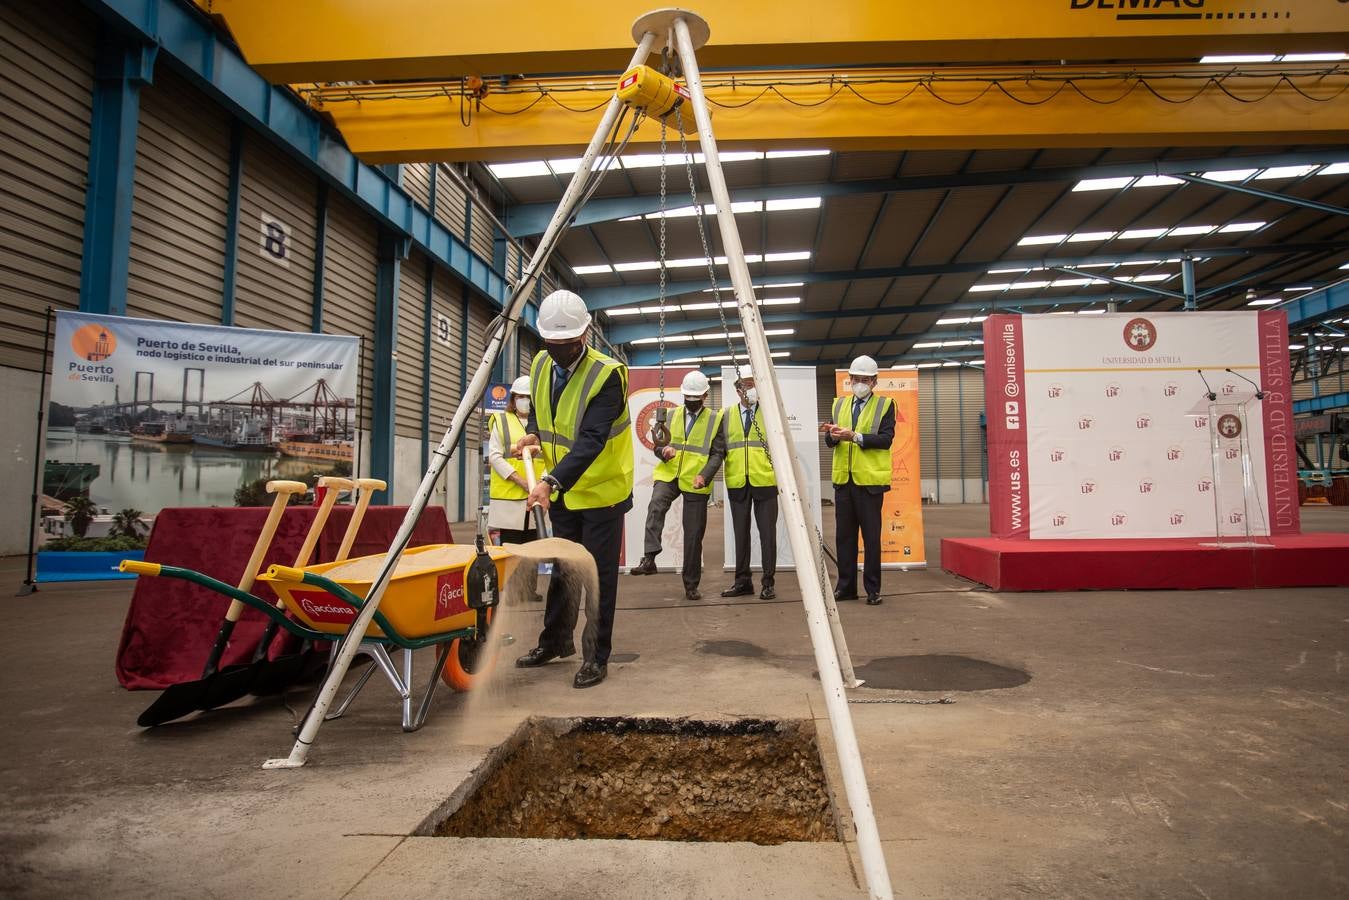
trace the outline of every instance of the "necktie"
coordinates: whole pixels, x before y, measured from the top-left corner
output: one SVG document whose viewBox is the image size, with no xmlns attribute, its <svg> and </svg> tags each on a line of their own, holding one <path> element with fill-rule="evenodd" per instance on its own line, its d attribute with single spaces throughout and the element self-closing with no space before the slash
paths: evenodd
<svg viewBox="0 0 1349 900">
<path fill-rule="evenodd" d="M 853 409 L 852 420 L 855 431 L 860 417 L 861 410 L 865 403 L 865 401 L 861 399 L 855 399 L 853 403 Z"/>
<path fill-rule="evenodd" d="M 570 376 L 570 370 L 554 363 L 553 382 L 551 394 L 552 406 L 555 413 L 560 403 L 560 399 Z"/>
<path fill-rule="evenodd" d="M 752 408 L 745 408 L 742 415 L 744 432 L 747 438 L 752 432 L 752 427 L 754 412 Z"/>
</svg>

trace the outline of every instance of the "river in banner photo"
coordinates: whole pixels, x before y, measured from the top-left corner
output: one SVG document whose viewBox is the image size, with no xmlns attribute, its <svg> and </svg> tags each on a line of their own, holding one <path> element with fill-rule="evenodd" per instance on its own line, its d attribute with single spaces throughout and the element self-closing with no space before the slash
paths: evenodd
<svg viewBox="0 0 1349 900">
<path fill-rule="evenodd" d="M 58 425 L 47 430 L 43 493 L 63 499 L 86 490 L 96 505 L 114 511 L 131 507 L 150 514 L 167 507 L 235 506 L 235 490 L 259 479 L 303 480 L 310 473 L 327 474 L 350 471 L 349 447 L 319 447 L 313 452 L 331 454 L 346 450 L 347 459 L 314 459 L 285 455 L 274 450 L 242 450 L 211 446 L 200 442 L 174 443 L 136 438 L 123 434 L 93 434 Z"/>
</svg>

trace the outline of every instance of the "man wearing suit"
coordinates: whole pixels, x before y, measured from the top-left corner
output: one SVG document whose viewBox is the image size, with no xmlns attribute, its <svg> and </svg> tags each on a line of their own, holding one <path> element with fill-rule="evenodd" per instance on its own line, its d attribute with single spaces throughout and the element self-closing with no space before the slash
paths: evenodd
<svg viewBox="0 0 1349 900">
<path fill-rule="evenodd" d="M 835 399 L 831 422 L 822 423 L 821 430 L 828 446 L 833 448 L 832 477 L 835 493 L 837 561 L 839 572 L 834 598 L 840 601 L 857 599 L 858 533 L 860 529 L 865 550 L 863 584 L 869 605 L 881 604 L 881 519 L 884 494 L 891 485 L 891 447 L 894 437 L 896 416 L 893 401 L 873 393 L 879 371 L 875 360 L 865 355 L 854 360 L 849 368 L 852 396 Z"/>
<path fill-rule="evenodd" d="M 735 386 L 740 403 L 723 411 L 722 425 L 725 442 L 724 476 L 733 529 L 735 556 L 735 579 L 731 587 L 721 592 L 722 597 L 752 596 L 754 592 L 751 570 L 750 518 L 752 513 L 760 538 L 762 570 L 760 599 L 775 599 L 776 541 L 778 498 L 775 474 L 766 448 L 763 418 L 750 366 L 741 366 Z"/>
</svg>

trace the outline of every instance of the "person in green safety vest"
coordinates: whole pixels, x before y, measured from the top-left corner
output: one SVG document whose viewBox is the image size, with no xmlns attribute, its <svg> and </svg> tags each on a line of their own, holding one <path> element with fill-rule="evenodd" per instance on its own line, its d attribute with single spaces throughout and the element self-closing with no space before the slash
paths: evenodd
<svg viewBox="0 0 1349 900">
<path fill-rule="evenodd" d="M 881 604 L 881 518 L 884 495 L 890 488 L 892 474 L 890 449 L 894 438 L 896 417 L 893 400 L 873 393 L 878 377 L 878 366 L 873 358 L 863 355 L 854 360 L 848 370 L 851 395 L 834 400 L 831 420 L 820 425 L 827 445 L 832 448 L 832 481 L 835 491 L 836 543 L 838 578 L 834 596 L 837 601 L 857 599 L 858 534 L 860 529 L 865 550 L 863 584 L 869 605 Z"/>
<path fill-rule="evenodd" d="M 491 469 L 489 493 L 488 526 L 498 530 L 500 542 L 520 544 L 535 540 L 538 534 L 530 519 L 531 514 L 547 519 L 542 509 L 528 510 L 526 500 L 529 490 L 529 480 L 526 475 L 526 464 L 522 458 L 509 456 L 516 443 L 525 436 L 530 412 L 530 385 L 528 376 L 521 376 L 514 381 L 507 398 L 506 409 L 492 414 L 489 418 L 488 458 Z M 544 474 L 543 460 L 535 454 L 531 461 L 535 482 Z M 527 591 L 532 600 L 539 601 L 543 599 L 537 592 L 537 566 L 534 566 L 534 579 Z"/>
<path fill-rule="evenodd" d="M 549 294 L 540 305 L 536 324 L 546 348 L 533 359 L 530 374 L 532 404 L 526 435 L 517 441 L 512 453 L 518 455 L 524 446 L 540 448 L 547 471 L 526 502 L 550 513 L 554 536 L 580 543 L 595 559 L 599 583 L 598 610 L 593 622 L 588 612 L 583 638 L 584 661 L 573 680 L 574 687 L 586 688 L 605 680 L 612 639 L 624 516 L 632 506 L 634 458 L 628 408 L 627 367 L 586 344 L 592 318 L 582 297 L 562 289 Z M 578 611 L 577 585 L 564 585 L 565 579 L 553 578 L 546 599 L 544 625 L 536 647 L 515 661 L 520 668 L 534 667 L 575 654 L 573 637 Z"/>
<path fill-rule="evenodd" d="M 710 388 L 708 378 L 698 370 L 684 376 L 681 386 L 684 403 L 683 410 L 671 410 L 671 444 L 652 448 L 659 462 L 653 474 L 652 492 L 645 525 L 644 554 L 638 565 L 629 570 L 632 575 L 656 574 L 655 558 L 661 553 L 661 537 L 667 513 L 676 497 L 683 497 L 682 520 L 683 557 L 681 574 L 687 601 L 701 600 L 699 588 L 702 566 L 702 545 L 707 523 L 707 510 L 713 479 L 725 455 L 725 442 L 721 430 L 722 411 L 706 409 L 706 402 Z"/>
<path fill-rule="evenodd" d="M 735 554 L 735 575 L 733 585 L 720 593 L 723 598 L 754 595 L 751 568 L 750 519 L 752 513 L 760 538 L 762 573 L 760 599 L 775 599 L 775 585 L 778 500 L 776 479 L 766 445 L 763 418 L 750 366 L 739 367 L 735 388 L 740 402 L 723 410 L 722 422 L 726 448 L 724 477 L 733 530 Z"/>
</svg>

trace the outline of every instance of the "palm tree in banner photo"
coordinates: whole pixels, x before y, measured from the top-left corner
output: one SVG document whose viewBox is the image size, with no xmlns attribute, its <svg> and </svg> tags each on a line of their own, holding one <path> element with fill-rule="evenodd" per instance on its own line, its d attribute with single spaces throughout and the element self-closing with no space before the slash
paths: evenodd
<svg viewBox="0 0 1349 900">
<path fill-rule="evenodd" d="M 73 533 L 78 537 L 84 537 L 98 510 L 96 504 L 86 495 L 78 495 L 66 502 L 64 509 L 64 519 L 71 527 Z"/>
<path fill-rule="evenodd" d="M 142 519 L 143 512 L 133 508 L 127 508 L 116 513 L 113 517 L 110 534 L 114 536 L 124 536 L 136 539 L 141 538 L 148 529 Z"/>
</svg>

